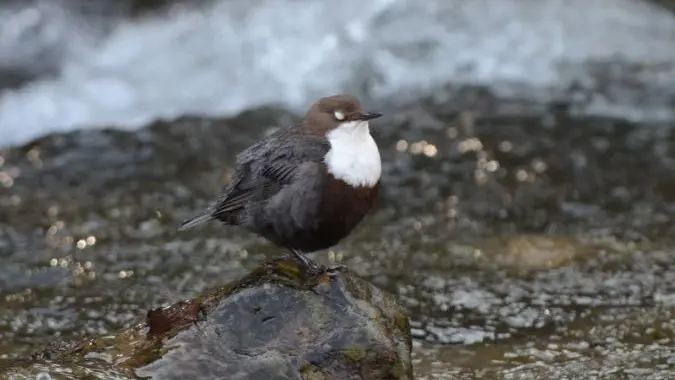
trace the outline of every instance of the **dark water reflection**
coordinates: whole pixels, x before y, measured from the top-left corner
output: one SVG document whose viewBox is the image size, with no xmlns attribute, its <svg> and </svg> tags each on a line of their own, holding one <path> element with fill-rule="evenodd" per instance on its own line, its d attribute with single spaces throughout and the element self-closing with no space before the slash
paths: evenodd
<svg viewBox="0 0 675 380">
<path fill-rule="evenodd" d="M 398 294 L 411 311 L 418 345 L 416 356 L 418 377 L 439 379 L 480 378 L 532 379 L 595 374 L 599 378 L 667 378 L 674 375 L 673 329 L 675 298 L 675 260 L 673 254 L 675 184 L 672 125 L 634 125 L 620 120 L 580 118 L 528 104 L 511 104 L 476 95 L 470 102 L 425 100 L 388 113 L 387 119 L 373 128 L 386 161 L 384 195 L 377 212 L 332 253 L 315 255 L 322 260 L 338 259 L 379 285 Z M 211 199 L 226 179 L 234 154 L 277 123 L 289 123 L 294 117 L 280 110 L 265 109 L 248 112 L 235 119 L 214 121 L 190 118 L 155 125 L 137 132 L 93 131 L 47 137 L 26 146 L 3 150 L 0 171 L 0 355 L 9 358 L 28 353 L 49 341 L 114 331 L 140 318 L 147 309 L 236 278 L 277 249 L 242 231 L 213 224 L 180 235 L 174 230 L 178 222 Z"/>
</svg>

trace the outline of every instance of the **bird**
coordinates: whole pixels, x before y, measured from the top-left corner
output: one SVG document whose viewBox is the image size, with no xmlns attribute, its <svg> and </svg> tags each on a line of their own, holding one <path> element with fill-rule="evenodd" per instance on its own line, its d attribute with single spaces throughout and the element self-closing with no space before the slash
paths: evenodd
<svg viewBox="0 0 675 380">
<path fill-rule="evenodd" d="M 370 121 L 380 117 L 381 113 L 364 111 L 361 102 L 353 95 L 341 94 L 324 97 L 315 101 L 300 122 L 279 129 L 237 154 L 231 182 L 223 191 L 221 196 L 201 213 L 182 222 L 178 231 L 186 230 L 209 220 L 216 220 L 226 225 L 238 226 L 262 237 L 275 245 L 286 249 L 308 267 L 330 272 L 346 268 L 341 265 L 332 267 L 316 266 L 304 254 L 333 247 L 349 234 L 372 209 L 379 195 L 382 166 L 379 149 L 370 132 Z"/>
</svg>

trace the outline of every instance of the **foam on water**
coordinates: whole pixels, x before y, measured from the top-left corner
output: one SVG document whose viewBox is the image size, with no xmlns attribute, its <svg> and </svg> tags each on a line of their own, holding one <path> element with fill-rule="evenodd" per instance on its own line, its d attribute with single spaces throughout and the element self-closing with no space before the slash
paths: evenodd
<svg viewBox="0 0 675 380">
<path fill-rule="evenodd" d="M 414 0 L 345 0 L 339 3 L 320 0 L 270 0 L 259 2 L 221 0 L 200 8 L 175 7 L 171 12 L 141 19 L 116 19 L 110 31 L 91 34 L 91 24 L 66 9 L 47 9 L 60 16 L 39 42 L 51 37 L 51 47 L 63 45 L 63 54 L 56 54 L 61 65 L 60 75 L 35 81 L 0 94 L 0 145 L 21 143 L 46 133 L 86 127 L 114 126 L 134 129 L 158 118 L 172 118 L 186 113 L 222 116 L 265 103 L 282 104 L 296 110 L 304 110 L 313 98 L 345 90 L 362 91 L 376 98 L 423 92 L 445 83 L 490 85 L 511 84 L 550 91 L 566 87 L 572 80 L 598 81 L 588 63 L 616 61 L 640 65 L 641 70 L 632 81 L 668 98 L 675 95 L 675 16 L 651 4 L 632 0 L 435 0 L 422 2 Z M 0 42 L 0 64 L 21 62 L 21 51 L 13 50 L 12 40 L 4 30 Z M 616 113 L 617 109 L 636 118 L 643 107 L 627 108 L 614 100 L 598 108 L 598 112 Z M 20 27 L 9 15 L 0 14 L 0 25 Z M 651 116 L 672 117 L 670 109 L 649 110 Z M 48 21 L 54 18 L 37 6 L 37 15 Z"/>
</svg>

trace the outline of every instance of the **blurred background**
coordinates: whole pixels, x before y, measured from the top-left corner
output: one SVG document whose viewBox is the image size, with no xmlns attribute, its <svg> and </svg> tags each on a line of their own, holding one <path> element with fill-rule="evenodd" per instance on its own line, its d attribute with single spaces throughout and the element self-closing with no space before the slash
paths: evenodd
<svg viewBox="0 0 675 380">
<path fill-rule="evenodd" d="M 226 182 L 234 155 L 271 128 L 296 121 L 315 98 L 342 92 L 355 93 L 368 107 L 386 114 L 372 129 L 384 158 L 383 196 L 376 213 L 335 250 L 313 256 L 320 260 L 340 260 L 379 286 L 398 295 L 412 315 L 416 371 L 419 379 L 509 378 L 675 379 L 675 8 L 672 0 L 203 0 L 0 0 L 0 366 L 56 340 L 117 331 L 144 316 L 146 310 L 237 278 L 277 251 L 246 233 L 214 224 L 178 235 L 176 223 L 207 204 Z"/>
<path fill-rule="evenodd" d="M 188 113 L 215 116 L 230 115 L 261 104 L 275 103 L 303 111 L 312 100 L 329 93 L 348 91 L 373 99 L 415 98 L 446 85 L 485 86 L 500 96 L 532 98 L 539 101 L 578 100 L 582 89 L 598 95 L 586 106 L 589 113 L 664 120 L 674 117 L 669 106 L 675 98 L 674 40 L 675 26 L 671 1 L 601 0 L 491 1 L 434 0 L 426 1 L 386 0 L 334 2 L 302 0 L 275 1 L 63 0 L 3 0 L 0 4 L 0 141 L 4 145 L 24 142 L 47 132 L 99 126 L 138 127 L 158 118 L 179 116 Z"/>
</svg>

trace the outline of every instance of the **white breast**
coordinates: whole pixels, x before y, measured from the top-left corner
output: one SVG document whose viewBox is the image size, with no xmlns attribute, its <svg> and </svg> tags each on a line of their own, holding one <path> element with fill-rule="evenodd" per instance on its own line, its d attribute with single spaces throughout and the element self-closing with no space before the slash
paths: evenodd
<svg viewBox="0 0 675 380">
<path fill-rule="evenodd" d="M 331 149 L 324 158 L 328 170 L 335 178 L 339 179 L 352 186 L 363 186 L 372 187 L 376 185 L 381 175 L 381 161 L 378 148 L 369 131 L 369 125 L 367 121 L 354 121 L 343 123 L 337 128 L 328 133 L 327 137 L 331 145 Z"/>
</svg>

